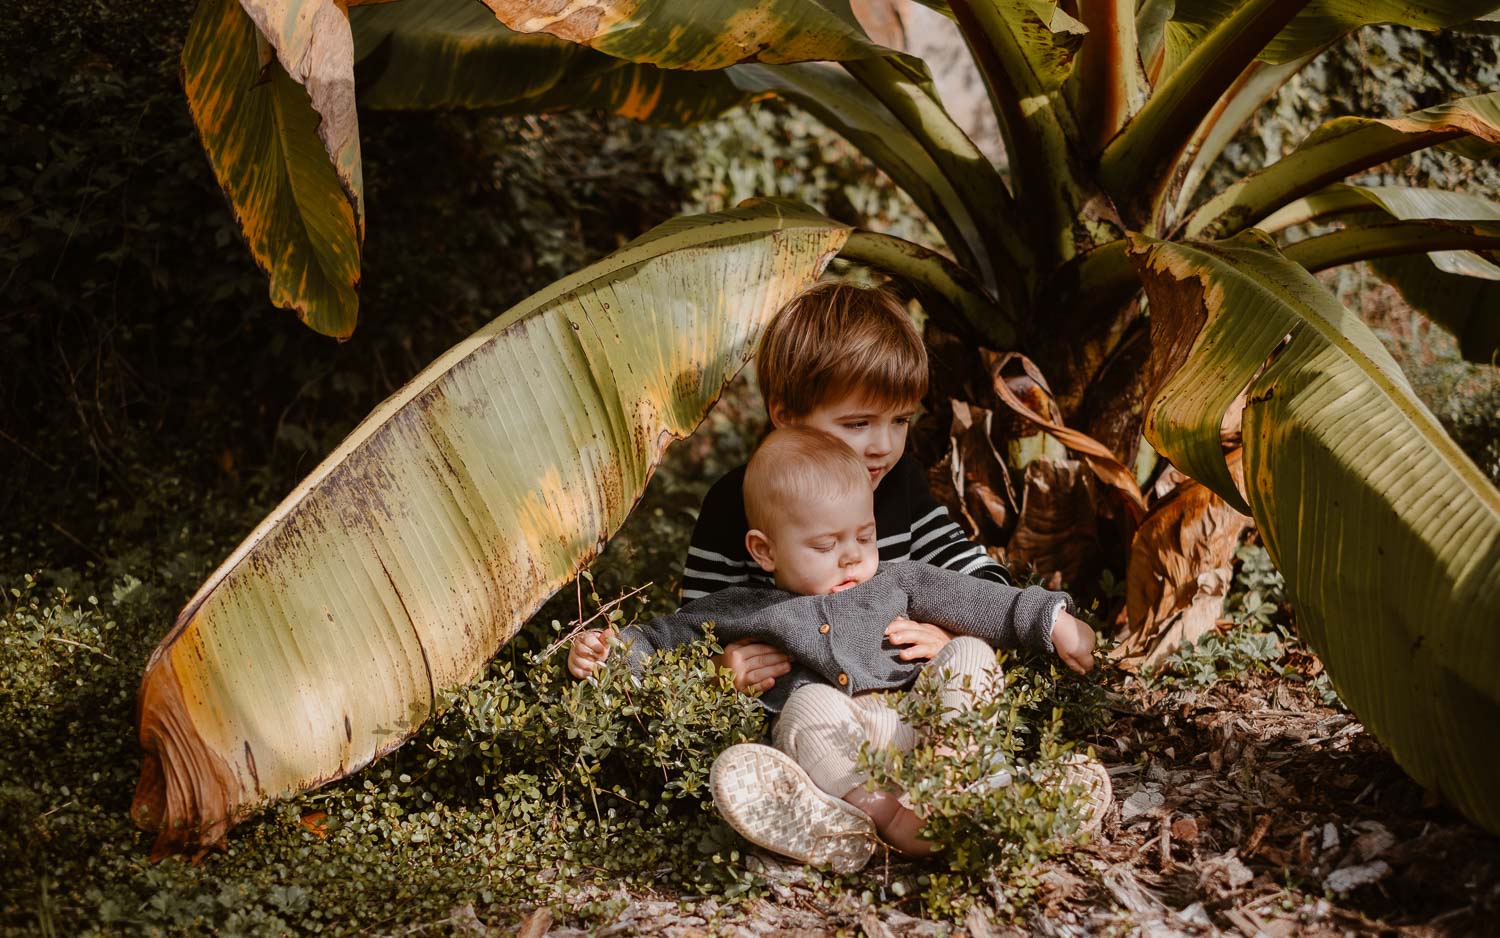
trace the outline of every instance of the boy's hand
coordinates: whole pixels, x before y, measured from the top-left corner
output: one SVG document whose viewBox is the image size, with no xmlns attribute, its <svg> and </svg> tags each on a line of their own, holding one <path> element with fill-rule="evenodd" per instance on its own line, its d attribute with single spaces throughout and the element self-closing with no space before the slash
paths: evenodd
<svg viewBox="0 0 1500 938">
<path fill-rule="evenodd" d="M 905 617 L 897 617 L 888 626 L 884 634 L 885 638 L 900 649 L 899 656 L 904 662 L 919 659 L 930 659 L 952 640 L 953 636 L 937 626 L 912 620 Z"/>
<path fill-rule="evenodd" d="M 775 684 L 775 678 L 787 674 L 791 668 L 791 658 L 783 650 L 752 638 L 745 638 L 729 643 L 715 660 L 715 664 L 732 672 L 736 690 L 742 693 L 751 694 L 768 690 Z"/>
<path fill-rule="evenodd" d="M 1091 627 L 1063 609 L 1058 611 L 1058 616 L 1052 635 L 1052 641 L 1057 654 L 1070 669 L 1080 674 L 1085 674 L 1094 667 L 1093 652 L 1096 638 Z"/>
<path fill-rule="evenodd" d="M 608 640 L 614 633 L 613 629 L 594 629 L 584 631 L 575 638 L 571 644 L 567 662 L 568 671 L 576 678 L 581 679 L 589 677 L 608 658 L 610 651 Z"/>
</svg>

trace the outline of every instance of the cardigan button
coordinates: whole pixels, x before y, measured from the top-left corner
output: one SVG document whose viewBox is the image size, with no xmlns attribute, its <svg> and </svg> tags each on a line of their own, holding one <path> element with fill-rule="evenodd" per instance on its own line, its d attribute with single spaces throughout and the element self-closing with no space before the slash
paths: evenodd
<svg viewBox="0 0 1500 938">
<path fill-rule="evenodd" d="M 840 673 L 837 677 L 838 683 L 842 686 L 846 686 L 849 681 L 848 675 L 845 673 Z"/>
<path fill-rule="evenodd" d="M 819 628 L 819 632 L 822 634 L 828 634 L 830 630 L 831 626 L 827 623 L 823 623 Z"/>
</svg>

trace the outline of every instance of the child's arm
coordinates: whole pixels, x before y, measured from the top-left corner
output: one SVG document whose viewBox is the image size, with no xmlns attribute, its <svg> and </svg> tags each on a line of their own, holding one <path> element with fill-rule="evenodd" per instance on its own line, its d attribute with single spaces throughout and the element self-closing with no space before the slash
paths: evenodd
<svg viewBox="0 0 1500 938">
<path fill-rule="evenodd" d="M 900 563 L 888 568 L 910 596 L 909 616 L 932 623 L 959 634 L 972 635 L 998 647 L 1021 648 L 1057 653 L 1068 667 L 1081 673 L 1092 667 L 1093 631 L 1070 614 L 1071 599 L 1066 594 L 1037 587 L 1021 588 L 990 582 L 921 563 Z"/>
<path fill-rule="evenodd" d="M 705 623 L 714 623 L 716 636 L 731 641 L 757 634 L 762 617 L 769 608 L 798 611 L 784 614 L 800 622 L 813 621 L 818 616 L 813 597 L 799 597 L 774 589 L 735 589 L 722 591 L 708 598 L 690 603 L 673 613 L 658 617 L 646 623 L 630 625 L 621 630 L 618 637 L 632 671 L 638 671 L 654 653 L 693 642 L 702 636 Z M 569 648 L 568 664 L 569 672 L 580 679 L 589 676 L 610 655 L 608 630 L 592 630 L 580 633 Z M 747 687 L 741 689 L 749 693 L 759 688 Z M 780 657 L 786 658 L 785 652 L 774 649 Z"/>
</svg>

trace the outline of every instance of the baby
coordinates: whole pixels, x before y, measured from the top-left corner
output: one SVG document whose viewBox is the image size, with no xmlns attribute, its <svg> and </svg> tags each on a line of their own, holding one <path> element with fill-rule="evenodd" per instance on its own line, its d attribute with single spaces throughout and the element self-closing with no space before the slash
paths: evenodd
<svg viewBox="0 0 1500 938">
<path fill-rule="evenodd" d="M 778 588 L 734 587 L 716 592 L 644 625 L 627 627 L 619 636 L 635 669 L 655 651 L 694 641 L 710 621 L 720 642 L 755 636 L 781 646 L 793 660 L 792 670 L 761 698 L 776 716 L 771 733 L 775 747 L 735 746 L 714 764 L 715 797 L 723 814 L 747 839 L 798 859 L 844 871 L 860 868 L 874 850 L 874 831 L 898 850 L 920 856 L 933 848 L 918 835 L 922 822 L 894 791 L 868 791 L 856 760 L 861 743 L 907 749 L 916 743 L 915 733 L 898 719 L 891 696 L 874 692 L 908 689 L 925 670 L 934 674 L 948 709 L 965 709 L 996 677 L 994 647 L 1026 648 L 1086 659 L 1092 651 L 1093 632 L 1070 613 L 1068 596 L 1036 587 L 1021 589 L 912 561 L 879 566 L 872 484 L 865 462 L 839 439 L 816 429 L 779 427 L 762 442 L 746 469 L 744 484 L 748 553 Z M 893 620 L 903 617 L 931 623 L 960 636 L 947 643 L 927 662 L 908 660 L 888 637 Z M 571 646 L 567 665 L 574 677 L 587 677 L 610 653 L 607 630 L 583 632 Z M 819 803 L 766 797 L 771 790 L 814 791 Z M 776 783 L 806 772 L 817 788 Z M 755 810 L 735 811 L 736 801 L 747 801 Z"/>
</svg>

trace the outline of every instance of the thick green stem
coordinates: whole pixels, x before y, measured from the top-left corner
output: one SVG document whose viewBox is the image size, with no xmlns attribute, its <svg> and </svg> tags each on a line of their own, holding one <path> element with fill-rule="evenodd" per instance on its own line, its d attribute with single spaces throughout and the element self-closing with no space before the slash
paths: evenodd
<svg viewBox="0 0 1500 938">
<path fill-rule="evenodd" d="M 1090 29 L 1077 55 L 1075 70 L 1068 83 L 1068 99 L 1077 118 L 1081 140 L 1087 154 L 1098 154 L 1124 125 L 1144 92 L 1140 82 L 1134 0 L 1080 0 L 1078 17 Z"/>
<path fill-rule="evenodd" d="M 1018 337 L 1016 310 L 998 304 L 970 274 L 947 258 L 920 245 L 889 235 L 859 229 L 852 234 L 840 253 L 840 257 L 869 265 L 907 281 L 925 295 L 936 298 L 952 308 L 980 337 L 997 349 L 1013 349 Z"/>
<path fill-rule="evenodd" d="M 1100 179 L 1133 226 L 1149 231 L 1151 206 L 1156 204 L 1177 163 L 1177 159 L 1204 118 L 1266 44 L 1310 1 L 1306 0 L 1249 0 L 1206 36 L 1203 42 L 1161 83 L 1135 118 L 1105 149 L 1100 160 Z"/>
<path fill-rule="evenodd" d="M 868 90 L 904 125 L 956 190 L 970 197 L 973 215 L 986 239 L 981 252 L 989 268 L 981 272 L 987 287 L 997 292 L 1015 292 L 1018 300 L 1028 294 L 1035 281 L 1035 261 L 1017 224 L 1020 216 L 1016 203 L 996 169 L 938 102 L 919 84 L 927 76 L 909 74 L 889 57 L 843 62 L 846 70 Z"/>
<path fill-rule="evenodd" d="M 1072 116 L 1066 112 L 1060 95 L 1050 92 L 1044 79 L 1035 71 L 1012 26 L 992 0 L 955 0 L 949 5 L 978 66 L 1004 137 L 1012 178 L 1012 190 L 1034 235 L 1033 248 L 1040 270 L 1050 269 L 1072 257 L 1076 248 L 1071 225 L 1086 198 L 1074 171 L 1073 141 L 1078 137 Z"/>
</svg>

